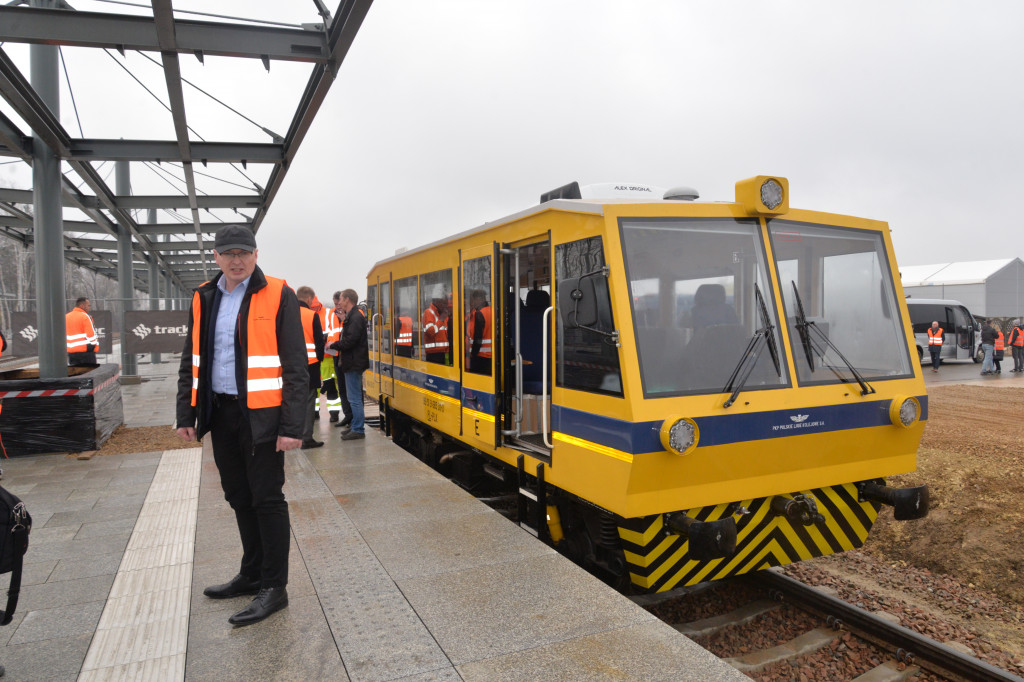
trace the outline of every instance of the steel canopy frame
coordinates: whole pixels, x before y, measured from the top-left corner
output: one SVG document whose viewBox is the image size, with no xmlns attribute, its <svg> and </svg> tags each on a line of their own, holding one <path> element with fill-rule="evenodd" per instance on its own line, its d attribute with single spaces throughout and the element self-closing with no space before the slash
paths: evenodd
<svg viewBox="0 0 1024 682">
<path fill-rule="evenodd" d="M 294 28 L 252 26 L 227 22 L 187 21 L 174 18 L 172 0 L 152 0 L 153 17 L 0 5 L 0 42 L 100 48 L 159 52 L 175 133 L 174 140 L 115 140 L 72 137 L 51 112 L 1 46 L 0 51 L 0 94 L 31 130 L 26 133 L 0 111 L 0 155 L 33 163 L 33 133 L 73 170 L 88 191 L 79 190 L 66 173 L 62 178 L 62 205 L 80 210 L 89 220 L 64 221 L 64 231 L 109 237 L 65 236 L 66 259 L 105 275 L 116 270 L 118 237 L 124 229 L 131 234 L 135 289 L 148 292 L 151 282 L 145 277 L 151 263 L 184 292 L 210 277 L 207 242 L 222 222 L 201 222 L 200 210 L 230 209 L 243 218 L 231 221 L 245 224 L 257 232 L 373 1 L 341 0 L 333 19 L 321 0 L 311 0 L 324 23 Z M 190 140 L 179 57 L 187 53 L 202 61 L 205 55 L 258 59 L 269 69 L 270 60 L 309 63 L 313 69 L 293 115 L 287 134 L 282 138 L 265 129 L 275 141 L 245 143 Z M 93 164 L 108 161 L 180 162 L 186 190 L 181 194 L 129 196 L 114 193 Z M 271 164 L 265 189 L 255 182 L 252 194 L 202 195 L 196 187 L 195 163 Z M 32 204 L 33 191 L 0 188 L 0 233 L 26 244 L 34 242 L 32 215 L 14 204 Z M 135 209 L 187 209 L 191 222 L 148 224 L 136 222 L 131 213 Z M 253 212 L 251 220 L 239 211 Z"/>
</svg>

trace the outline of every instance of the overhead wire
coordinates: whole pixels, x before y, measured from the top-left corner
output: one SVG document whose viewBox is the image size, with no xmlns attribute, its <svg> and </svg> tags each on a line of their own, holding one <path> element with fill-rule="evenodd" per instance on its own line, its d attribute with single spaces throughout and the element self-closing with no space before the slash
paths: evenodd
<svg viewBox="0 0 1024 682">
<path fill-rule="evenodd" d="M 167 104 L 149 88 L 123 64 L 107 49 L 104 49 L 105 52 L 144 89 L 165 108 L 168 112 L 174 114 L 169 105 Z M 236 164 L 230 162 L 230 165 L 248 181 L 257 191 L 261 191 L 259 185 L 242 171 L 237 168 Z M 187 129 L 197 137 L 201 141 L 205 141 L 205 138 L 189 125 L 187 125 Z"/>
<path fill-rule="evenodd" d="M 76 120 L 77 121 L 81 137 L 84 138 L 84 133 L 78 111 L 76 101 L 63 54 L 62 48 L 58 45 L 58 52 L 68 88 L 74 111 Z"/>
</svg>

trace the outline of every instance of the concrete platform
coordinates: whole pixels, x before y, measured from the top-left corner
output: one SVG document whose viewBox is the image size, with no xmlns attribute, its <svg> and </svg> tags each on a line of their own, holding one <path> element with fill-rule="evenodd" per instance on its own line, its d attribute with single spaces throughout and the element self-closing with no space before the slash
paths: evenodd
<svg viewBox="0 0 1024 682">
<path fill-rule="evenodd" d="M 253 626 L 235 629 L 226 620 L 249 599 L 208 600 L 202 588 L 235 575 L 241 553 L 233 514 L 224 502 L 210 448 L 93 457 L 88 462 L 53 454 L 4 461 L 4 485 L 23 498 L 35 520 L 15 622 L 0 630 L 0 662 L 8 668 L 5 680 L 531 680 L 737 680 L 748 679 L 553 551 L 373 431 L 362 441 L 342 442 L 326 421 L 320 426 L 325 448 L 287 453 L 287 488 L 292 528 L 288 608 Z M 177 363 L 139 366 L 144 382 L 123 388 L 127 425 L 171 425 Z"/>
</svg>

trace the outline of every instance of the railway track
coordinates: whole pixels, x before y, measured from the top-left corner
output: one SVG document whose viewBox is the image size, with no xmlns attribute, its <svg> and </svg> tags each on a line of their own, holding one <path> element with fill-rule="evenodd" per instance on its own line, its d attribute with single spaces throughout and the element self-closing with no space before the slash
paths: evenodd
<svg viewBox="0 0 1024 682">
<path fill-rule="evenodd" d="M 777 571 L 768 569 L 732 582 L 730 586 L 745 585 L 744 589 L 727 591 L 745 593 L 739 603 L 731 603 L 714 594 L 724 586 L 676 596 L 647 596 L 634 599 L 744 673 L 759 679 L 852 680 L 859 682 L 877 682 L 910 679 L 951 680 L 977 682 L 1018 681 L 1024 679 L 973 656 L 904 627 L 882 614 L 874 613 L 839 599 L 826 591 L 805 584 Z M 674 614 L 703 613 L 717 609 L 711 602 L 718 600 L 725 612 L 680 622 Z M 771 646 L 744 646 L 744 641 L 777 641 Z M 859 661 L 846 666 L 846 673 L 836 673 L 844 668 L 839 660 L 845 657 Z M 778 612 L 788 607 L 803 612 L 803 616 Z M 757 639 L 745 634 L 758 629 Z M 692 602 L 680 608 L 678 602 L 685 600 Z M 791 678 L 784 675 L 786 670 L 794 671 Z M 707 604 L 693 604 L 697 600 L 706 600 Z"/>
</svg>

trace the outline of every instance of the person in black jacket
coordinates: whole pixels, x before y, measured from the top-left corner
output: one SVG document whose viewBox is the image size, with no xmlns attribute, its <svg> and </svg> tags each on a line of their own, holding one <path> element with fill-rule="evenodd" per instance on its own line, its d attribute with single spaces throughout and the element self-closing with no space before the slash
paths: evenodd
<svg viewBox="0 0 1024 682">
<path fill-rule="evenodd" d="M 357 306 L 358 296 L 353 289 L 345 289 L 341 295 L 341 308 L 345 315 L 341 338 L 330 347 L 340 352 L 339 367 L 344 375 L 347 398 L 352 409 L 351 429 L 341 436 L 343 440 L 365 439 L 362 379 L 362 375 L 369 367 L 369 360 L 367 334 L 367 324 L 365 315 Z"/>
<path fill-rule="evenodd" d="M 177 434 L 189 441 L 211 434 L 213 453 L 226 499 L 235 513 L 243 550 L 239 573 L 226 583 L 205 588 L 204 594 L 214 599 L 256 594 L 252 602 L 227 620 L 235 626 L 256 623 L 289 604 L 286 590 L 290 536 L 288 506 L 284 496 L 284 450 L 300 448 L 309 379 L 306 347 L 296 295 L 284 280 L 265 276 L 256 263 L 258 256 L 253 232 L 243 225 L 227 225 L 217 232 L 213 255 L 222 272 L 194 292 L 179 373 L 176 418 Z"/>
</svg>

